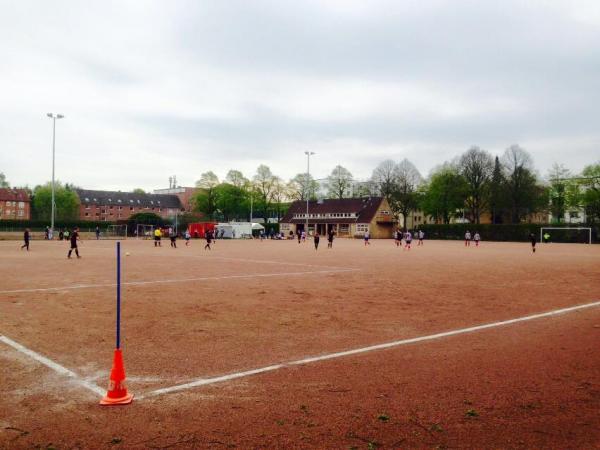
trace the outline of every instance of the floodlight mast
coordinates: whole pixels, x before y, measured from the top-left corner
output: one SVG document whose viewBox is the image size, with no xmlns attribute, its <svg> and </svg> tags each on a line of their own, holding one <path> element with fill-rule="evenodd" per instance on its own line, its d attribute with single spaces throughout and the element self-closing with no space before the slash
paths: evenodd
<svg viewBox="0 0 600 450">
<path fill-rule="evenodd" d="M 49 235 L 49 239 L 53 238 L 54 227 L 55 211 L 55 138 L 56 120 L 64 118 L 64 115 L 52 113 L 47 113 L 47 116 L 53 120 L 52 150 L 52 183 L 51 188 L 52 192 L 51 199 L 51 223 Z"/>
<path fill-rule="evenodd" d="M 307 168 L 306 191 L 306 220 L 305 222 L 306 226 L 305 233 L 307 237 L 308 235 L 309 211 L 309 201 L 310 195 L 309 197 L 310 189 L 310 156 L 315 154 L 315 152 L 306 151 L 304 152 L 307 156 Z"/>
</svg>

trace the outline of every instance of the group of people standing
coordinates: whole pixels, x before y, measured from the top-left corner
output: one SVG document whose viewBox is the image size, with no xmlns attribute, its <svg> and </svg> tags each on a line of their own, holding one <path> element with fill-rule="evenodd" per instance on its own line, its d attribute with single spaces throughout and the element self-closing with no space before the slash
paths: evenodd
<svg viewBox="0 0 600 450">
<path fill-rule="evenodd" d="M 178 235 L 178 233 L 174 231 L 172 227 L 170 227 L 164 231 L 160 228 L 156 228 L 154 231 L 154 247 L 161 247 L 162 236 L 169 237 L 170 241 L 170 246 L 173 248 L 177 248 L 176 242 Z M 191 236 L 189 230 L 186 229 L 183 235 L 185 241 L 185 245 L 188 247 Z"/>
<path fill-rule="evenodd" d="M 333 244 L 335 232 L 332 228 L 328 230 L 327 235 L 328 244 L 327 249 L 333 249 Z M 296 232 L 298 244 L 306 242 L 306 238 L 307 236 L 304 230 L 301 231 L 299 230 Z M 320 242 L 321 235 L 317 232 L 313 236 L 313 241 L 315 250 L 319 250 L 318 249 Z"/>
<path fill-rule="evenodd" d="M 471 243 L 471 241 L 475 241 L 475 246 L 478 247 L 481 239 L 480 235 L 476 230 L 473 236 L 471 234 L 469 230 L 467 230 L 465 234 L 465 247 L 469 247 Z"/>
<path fill-rule="evenodd" d="M 398 228 L 394 234 L 394 238 L 396 246 L 398 247 L 402 246 L 402 242 L 404 239 L 404 250 L 410 250 L 412 244 L 413 238 L 413 234 L 409 229 L 404 232 Z M 422 230 L 414 230 L 414 238 L 418 239 L 418 246 L 422 246 L 425 234 Z"/>
</svg>

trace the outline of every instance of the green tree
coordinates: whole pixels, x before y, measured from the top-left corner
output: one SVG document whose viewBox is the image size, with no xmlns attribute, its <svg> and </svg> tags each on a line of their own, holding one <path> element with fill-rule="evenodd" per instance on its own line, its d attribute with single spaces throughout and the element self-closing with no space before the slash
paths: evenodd
<svg viewBox="0 0 600 450">
<path fill-rule="evenodd" d="M 497 155 L 495 158 L 489 189 L 489 212 L 490 210 L 492 224 L 502 223 L 502 213 L 506 205 L 506 197 L 505 195 L 506 191 L 505 180 L 501 164 Z"/>
<path fill-rule="evenodd" d="M 146 192 L 141 188 L 136 188 L 134 189 L 133 189 L 132 193 L 139 194 L 146 194 Z"/>
<path fill-rule="evenodd" d="M 10 186 L 10 185 L 7 181 L 4 173 L 0 172 L 0 188 L 9 188 Z"/>
<path fill-rule="evenodd" d="M 583 179 L 581 182 L 582 191 L 581 198 L 582 204 L 585 209 L 588 223 L 595 223 L 600 220 L 600 161 L 598 163 L 586 166 L 582 173 Z"/>
<path fill-rule="evenodd" d="M 225 221 L 229 221 L 235 219 L 245 216 L 245 206 L 247 194 L 243 187 L 239 187 L 229 183 L 220 183 L 215 189 L 215 205 L 216 209 L 223 217 Z"/>
<path fill-rule="evenodd" d="M 55 216 L 56 220 L 61 221 L 76 220 L 79 216 L 79 207 L 80 203 L 77 195 L 74 190 L 68 189 L 58 181 L 55 184 Z M 32 217 L 38 220 L 50 220 L 52 207 L 52 184 L 49 182 L 45 184 L 35 187 L 33 194 L 32 207 Z"/>
<path fill-rule="evenodd" d="M 421 208 L 428 215 L 434 217 L 437 223 L 439 221 L 449 225 L 451 219 L 456 216 L 457 211 L 463 207 L 469 187 L 466 181 L 455 166 L 446 165 L 431 175 L 429 182 L 424 193 Z"/>
<path fill-rule="evenodd" d="M 341 199 L 349 196 L 351 192 L 353 180 L 353 177 L 350 171 L 340 165 L 337 165 L 327 179 L 327 195 L 331 198 L 336 198 Z"/>
<path fill-rule="evenodd" d="M 202 213 L 209 217 L 213 218 L 216 211 L 216 188 L 219 184 L 218 176 L 211 171 L 209 171 L 202 174 L 200 178 L 196 183 L 196 187 L 201 188 L 193 197 L 194 210 Z"/>
<path fill-rule="evenodd" d="M 468 186 L 468 190 L 466 198 L 466 204 L 470 211 L 471 220 L 479 225 L 481 214 L 487 203 L 489 189 L 489 185 L 493 170 L 494 165 L 492 157 L 489 153 L 475 146 L 465 152 L 460 158 L 459 167 L 462 175 L 466 181 Z"/>
</svg>

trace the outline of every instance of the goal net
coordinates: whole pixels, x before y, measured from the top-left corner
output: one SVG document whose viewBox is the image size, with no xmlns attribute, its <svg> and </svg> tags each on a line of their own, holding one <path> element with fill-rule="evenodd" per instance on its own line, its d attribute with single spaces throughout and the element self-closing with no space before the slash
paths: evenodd
<svg viewBox="0 0 600 450">
<path fill-rule="evenodd" d="M 151 239 L 153 235 L 154 229 L 154 225 L 137 224 L 135 232 L 135 235 L 137 239 Z"/>
<path fill-rule="evenodd" d="M 540 230 L 540 242 L 545 243 L 549 243 L 553 242 L 560 243 L 581 243 L 592 244 L 592 229 L 588 227 L 542 227 Z"/>
<path fill-rule="evenodd" d="M 122 224 L 124 225 L 108 225 L 107 229 L 105 233 L 105 237 L 109 239 L 126 239 L 127 237 L 127 225 Z"/>
</svg>

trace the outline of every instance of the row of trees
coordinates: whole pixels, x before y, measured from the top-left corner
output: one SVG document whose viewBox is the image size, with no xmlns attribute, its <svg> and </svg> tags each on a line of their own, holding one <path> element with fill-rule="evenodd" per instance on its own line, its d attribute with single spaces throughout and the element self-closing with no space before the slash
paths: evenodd
<svg viewBox="0 0 600 450">
<path fill-rule="evenodd" d="M 287 181 L 274 174 L 268 166 L 260 164 L 252 178 L 247 178 L 239 170 L 230 170 L 222 181 L 213 171 L 203 172 L 195 185 L 200 188 L 194 199 L 195 210 L 212 219 L 225 220 L 246 220 L 251 215 L 266 219 L 270 217 L 281 218 L 291 201 L 321 198 L 339 198 L 373 196 L 385 196 L 395 214 L 406 217 L 418 209 L 439 223 L 449 223 L 458 217 L 478 224 L 485 213 L 490 215 L 492 223 L 519 223 L 538 213 L 551 214 L 555 222 L 562 222 L 567 211 L 584 209 L 589 222 L 600 221 L 600 163 L 586 166 L 581 174 L 575 175 L 562 165 L 554 165 L 544 179 L 537 175 L 530 155 L 518 145 L 512 145 L 500 156 L 494 156 L 479 147 L 471 147 L 461 155 L 436 167 L 425 179 L 408 159 L 397 162 L 386 159 L 374 169 L 370 178 L 365 181 L 355 180 L 351 172 L 340 165 L 336 166 L 325 180 L 317 180 L 302 172 Z M 75 186 L 58 182 L 55 189 L 57 220 L 77 219 L 79 201 L 74 191 Z M 51 184 L 38 185 L 32 192 L 32 218 L 39 219 L 49 218 L 51 205 Z M 0 187 L 9 187 L 4 174 L 0 173 Z"/>
<path fill-rule="evenodd" d="M 600 221 L 600 164 L 588 165 L 580 175 L 575 175 L 562 165 L 555 165 L 544 179 L 536 173 L 531 156 L 519 145 L 512 145 L 500 156 L 495 156 L 476 146 L 470 148 L 461 155 L 437 167 L 425 179 L 408 159 L 399 162 L 384 160 L 374 170 L 367 181 L 356 181 L 350 171 L 338 164 L 325 180 L 317 180 L 302 172 L 286 182 L 272 173 L 269 167 L 261 164 L 252 178 L 246 178 L 240 171 L 230 170 L 223 182 L 211 171 L 202 174 L 196 185 L 202 189 L 195 197 L 197 210 L 211 217 L 218 217 L 228 220 L 248 217 L 252 208 L 256 217 L 281 217 L 290 201 L 323 198 L 339 198 L 373 196 L 383 196 L 387 198 L 393 211 L 400 216 L 407 217 L 418 209 L 439 223 L 449 223 L 458 217 L 478 224 L 484 214 L 488 214 L 492 223 L 518 223 L 526 221 L 536 214 L 551 214 L 555 222 L 563 221 L 567 211 L 584 209 L 590 222 Z"/>
</svg>

